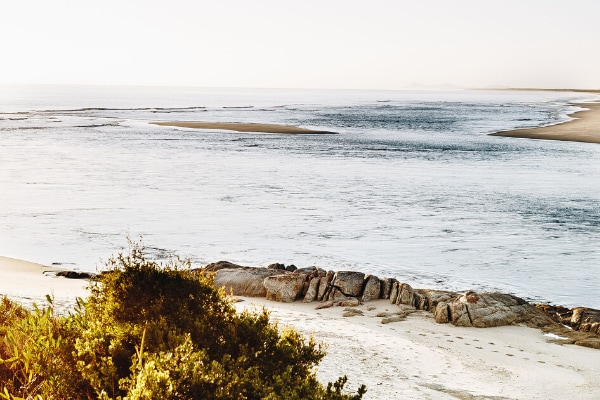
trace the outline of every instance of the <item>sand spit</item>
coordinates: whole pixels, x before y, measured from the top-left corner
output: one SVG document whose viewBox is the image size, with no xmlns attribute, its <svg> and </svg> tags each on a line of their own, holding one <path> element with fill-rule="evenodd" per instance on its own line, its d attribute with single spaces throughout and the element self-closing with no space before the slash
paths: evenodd
<svg viewBox="0 0 600 400">
<path fill-rule="evenodd" d="M 576 105 L 587 109 L 576 112 L 568 115 L 576 119 L 561 123 L 556 125 L 499 132 L 491 134 L 493 136 L 500 136 L 522 138 L 550 140 L 571 141 L 593 143 L 600 143 L 600 103 L 577 103 Z M 564 92 L 600 94 L 600 90 L 592 89 L 553 88 L 548 89 L 532 88 L 501 88 L 496 90 L 519 91 L 533 91 Z"/>
<path fill-rule="evenodd" d="M 224 130 L 248 133 L 261 133 L 284 134 L 336 134 L 336 132 L 309 129 L 293 126 L 273 124 L 257 123 L 244 123 L 222 122 L 203 122 L 181 121 L 167 121 L 165 122 L 151 122 L 151 124 L 164 126 L 190 128 L 195 129 L 218 130 Z"/>
<path fill-rule="evenodd" d="M 492 136 L 501 136 L 522 138 L 554 140 L 583 142 L 592 143 L 600 143 L 600 103 L 582 103 L 577 105 L 586 109 L 568 115 L 576 119 L 555 125 L 535 128 L 522 129 L 493 133 Z"/>
</svg>

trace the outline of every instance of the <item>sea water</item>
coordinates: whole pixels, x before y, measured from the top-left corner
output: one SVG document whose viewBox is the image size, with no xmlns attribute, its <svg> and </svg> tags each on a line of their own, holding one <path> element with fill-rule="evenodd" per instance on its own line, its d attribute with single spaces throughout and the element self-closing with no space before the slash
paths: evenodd
<svg viewBox="0 0 600 400">
<path fill-rule="evenodd" d="M 579 108 L 569 103 L 595 99 L 591 94 L 536 92 L 486 91 L 331 91 L 58 86 L 0 86 L 0 255 L 87 271 L 102 269 L 103 261 L 127 247 L 126 237 L 142 238 L 150 256 L 162 259 L 172 256 L 190 258 L 194 267 L 223 259 L 246 265 L 266 265 L 276 262 L 336 270 L 354 270 L 396 278 L 413 286 L 458 290 L 501 290 L 530 300 L 600 308 L 600 145 L 488 136 L 490 132 L 557 123 L 568 119 L 567 114 Z M 336 131 L 338 135 L 279 135 L 162 127 L 149 121 L 191 121 L 275 123 Z"/>
</svg>

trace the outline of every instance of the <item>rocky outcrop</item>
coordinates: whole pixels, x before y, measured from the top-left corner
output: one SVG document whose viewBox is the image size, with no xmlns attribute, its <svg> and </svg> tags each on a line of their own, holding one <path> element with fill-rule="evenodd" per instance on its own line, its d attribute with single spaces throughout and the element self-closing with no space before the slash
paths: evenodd
<svg viewBox="0 0 600 400">
<path fill-rule="evenodd" d="M 557 341 L 561 343 L 569 343 L 597 349 L 600 349 L 600 310 L 590 308 L 578 307 L 571 309 L 565 307 L 543 304 L 537 304 L 536 307 L 544 312 L 552 319 L 557 322 L 557 326 L 551 327 L 544 327 L 543 329 L 563 337 Z"/>
<path fill-rule="evenodd" d="M 224 261 L 208 265 L 204 270 L 214 272 L 215 284 L 230 293 L 241 296 L 262 297 L 279 302 L 292 302 L 298 300 L 306 302 L 320 302 L 317 308 L 337 306 L 354 307 L 362 303 L 384 298 L 398 308 L 398 312 L 386 317 L 386 323 L 399 321 L 409 313 L 418 310 L 432 312 L 437 323 L 451 323 L 456 326 L 486 328 L 506 325 L 525 324 L 559 335 L 562 339 L 556 339 L 561 343 L 570 343 L 600 349 L 600 310 L 579 307 L 571 309 L 547 305 L 533 305 L 518 297 L 502 293 L 478 293 L 471 291 L 462 294 L 446 291 L 427 289 L 415 289 L 410 285 L 392 278 L 381 278 L 359 272 L 347 271 L 334 272 L 314 267 L 298 268 L 281 264 L 273 264 L 266 268 L 246 267 Z"/>
<path fill-rule="evenodd" d="M 570 327 L 573 329 L 600 335 L 600 310 L 582 307 L 578 307 L 571 309 L 564 307 L 545 304 L 536 304 L 535 306 L 546 313 L 550 317 L 557 322 Z"/>
<path fill-rule="evenodd" d="M 581 307 L 577 307 L 572 309 L 572 316 L 570 321 L 570 325 L 573 329 L 600 335 L 600 310 L 593 309 Z"/>
</svg>

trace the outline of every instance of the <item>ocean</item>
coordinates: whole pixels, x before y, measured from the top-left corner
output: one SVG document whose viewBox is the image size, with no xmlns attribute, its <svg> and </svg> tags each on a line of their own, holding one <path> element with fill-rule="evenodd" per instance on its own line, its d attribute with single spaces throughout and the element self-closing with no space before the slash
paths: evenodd
<svg viewBox="0 0 600 400">
<path fill-rule="evenodd" d="M 453 290 L 499 290 L 535 301 L 600 308 L 600 146 L 596 144 L 520 139 L 489 136 L 490 132 L 557 123 L 568 119 L 567 113 L 579 109 L 570 102 L 599 99 L 594 95 L 582 93 L 491 91 L 364 91 L 58 86 L 0 86 L 0 255 L 85 271 L 97 271 L 111 255 L 127 248 L 127 237 L 142 239 L 150 256 L 161 260 L 173 256 L 190 258 L 194 267 L 225 259 L 242 265 L 265 266 L 275 262 L 335 270 L 353 270 L 396 278 L 417 288 L 424 287 Z M 177 120 L 287 124 L 338 132 L 334 135 L 278 135 L 162 127 L 148 122 Z"/>
</svg>

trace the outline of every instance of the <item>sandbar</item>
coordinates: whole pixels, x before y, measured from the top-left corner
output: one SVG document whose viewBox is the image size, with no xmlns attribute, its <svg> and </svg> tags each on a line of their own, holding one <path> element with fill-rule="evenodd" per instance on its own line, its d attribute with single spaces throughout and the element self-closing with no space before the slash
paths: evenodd
<svg viewBox="0 0 600 400">
<path fill-rule="evenodd" d="M 467 328 L 446 324 L 437 324 L 430 312 L 416 311 L 401 321 L 383 324 L 381 313 L 393 313 L 399 306 L 389 304 L 389 300 L 375 300 L 356 307 L 364 314 L 344 318 L 344 307 L 335 307 L 316 310 L 317 303 L 280 303 L 261 298 L 240 297 L 235 306 L 238 310 L 260 310 L 264 307 L 270 311 L 272 321 L 276 321 L 280 327 L 291 326 L 307 337 L 311 335 L 326 346 L 327 355 L 316 368 L 317 378 L 324 383 L 337 380 L 339 376 L 348 375 L 347 389 L 356 390 L 361 382 L 368 386 L 364 400 L 375 400 L 392 398 L 413 399 L 543 399 L 547 400 L 576 398 L 582 400 L 597 399 L 600 392 L 600 373 L 599 350 L 579 346 L 551 343 L 552 338 L 545 335 L 539 330 L 522 326 L 506 326 L 494 328 Z M 87 281 L 57 277 L 53 273 L 60 269 L 0 256 L 0 294 L 27 305 L 35 302 L 42 306 L 46 294 L 53 294 L 63 307 L 74 306 L 76 297 L 87 297 Z"/>
<path fill-rule="evenodd" d="M 491 136 L 500 136 L 522 138 L 581 142 L 592 143 L 600 143 L 600 103 L 580 103 L 576 105 L 585 109 L 568 115 L 574 119 L 561 123 L 555 125 L 506 131 L 492 133 Z"/>
<path fill-rule="evenodd" d="M 188 128 L 196 129 L 219 130 L 224 130 L 248 133 L 262 133 L 285 134 L 336 134 L 336 132 L 303 128 L 295 126 L 274 124 L 258 123 L 217 122 L 176 121 L 164 121 L 162 122 L 151 122 L 151 124 L 165 126 Z"/>
</svg>

